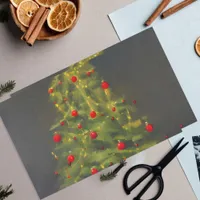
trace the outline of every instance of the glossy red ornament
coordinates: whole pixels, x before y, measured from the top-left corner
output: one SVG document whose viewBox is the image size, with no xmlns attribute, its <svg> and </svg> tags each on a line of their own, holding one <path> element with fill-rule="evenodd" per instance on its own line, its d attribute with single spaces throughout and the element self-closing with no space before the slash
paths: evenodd
<svg viewBox="0 0 200 200">
<path fill-rule="evenodd" d="M 93 73 L 96 71 L 93 69 L 90 71 Z"/>
<path fill-rule="evenodd" d="M 136 104 L 136 100 L 133 100 L 133 104 Z"/>
<path fill-rule="evenodd" d="M 183 124 L 180 124 L 180 128 L 183 128 Z"/>
<path fill-rule="evenodd" d="M 54 101 L 53 103 L 56 104 L 58 103 Z"/>
<path fill-rule="evenodd" d="M 77 83 L 77 77 L 76 76 L 72 76 L 71 79 L 71 81 L 75 83 L 76 81 Z"/>
<path fill-rule="evenodd" d="M 95 111 L 91 111 L 90 113 L 90 117 L 93 118 L 97 117 L 96 116 L 96 112 Z"/>
<path fill-rule="evenodd" d="M 65 102 L 69 99 L 66 98 L 64 98 L 63 101 Z"/>
<path fill-rule="evenodd" d="M 71 153 L 67 158 L 68 162 L 70 163 L 74 162 L 75 158 Z"/>
<path fill-rule="evenodd" d="M 98 135 L 97 133 L 93 131 L 93 132 L 90 133 L 91 140 L 92 139 L 96 139 Z"/>
<path fill-rule="evenodd" d="M 146 124 L 146 128 L 145 126 L 146 131 L 151 132 L 153 131 L 153 125 L 151 124 Z"/>
<path fill-rule="evenodd" d="M 112 121 L 116 119 L 114 118 L 113 116 L 111 119 Z"/>
<path fill-rule="evenodd" d="M 114 108 L 113 106 L 112 111 L 115 112 L 116 110 L 115 106 Z"/>
<path fill-rule="evenodd" d="M 77 127 L 79 128 L 77 129 L 82 129 L 82 125 L 80 124 L 79 123 Z"/>
<path fill-rule="evenodd" d="M 65 122 L 63 121 L 59 123 L 61 124 L 59 125 L 64 126 L 65 124 Z"/>
<path fill-rule="evenodd" d="M 48 93 L 51 94 L 55 91 L 54 90 L 53 88 L 49 88 Z"/>
<path fill-rule="evenodd" d="M 92 175 L 96 174 L 97 172 L 98 174 L 98 170 L 96 168 L 92 168 L 91 171 Z"/>
<path fill-rule="evenodd" d="M 60 81 L 59 80 L 58 85 L 61 85 L 62 83 L 62 81 Z"/>
<path fill-rule="evenodd" d="M 91 72 L 90 71 L 86 73 L 88 77 L 89 76 L 91 75 Z"/>
<path fill-rule="evenodd" d="M 60 174 L 56 171 L 53 173 L 56 175 Z"/>
<path fill-rule="evenodd" d="M 77 138 L 75 137 L 72 139 L 77 140 Z"/>
<path fill-rule="evenodd" d="M 53 137 L 54 142 L 57 143 L 61 142 L 62 138 L 63 137 L 59 134 L 55 134 Z"/>
<path fill-rule="evenodd" d="M 125 143 L 121 142 L 120 141 L 117 145 L 118 150 L 124 150 L 125 148 Z"/>
<path fill-rule="evenodd" d="M 125 100 L 123 98 L 122 103 L 125 103 Z"/>
<path fill-rule="evenodd" d="M 109 88 L 109 84 L 105 81 L 103 81 L 101 85 L 102 88 L 104 89 L 108 89 Z"/>
<path fill-rule="evenodd" d="M 140 145 L 136 143 L 135 142 L 135 147 L 138 147 Z"/>
<path fill-rule="evenodd" d="M 71 113 L 71 114 L 73 117 L 77 117 L 78 115 L 78 111 L 77 110 L 73 110 Z"/>
</svg>

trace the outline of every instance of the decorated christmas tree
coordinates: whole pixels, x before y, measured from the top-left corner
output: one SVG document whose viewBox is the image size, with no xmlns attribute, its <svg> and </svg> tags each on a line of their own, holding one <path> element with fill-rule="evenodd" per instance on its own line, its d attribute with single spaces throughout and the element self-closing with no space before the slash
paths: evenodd
<svg viewBox="0 0 200 200">
<path fill-rule="evenodd" d="M 137 112 L 135 99 L 131 102 L 127 102 L 124 96 L 116 96 L 112 91 L 112 86 L 95 71 L 95 67 L 89 61 L 103 53 L 101 52 L 71 66 L 64 72 L 54 77 L 48 90 L 51 102 L 54 103 L 57 111 L 57 118 L 54 125 L 50 129 L 55 144 L 55 148 L 52 153 L 58 165 L 54 173 L 60 178 L 62 184 L 61 188 L 68 186 L 102 170 L 122 160 L 155 144 L 155 142 L 151 141 L 140 143 L 149 133 L 153 131 L 153 126 L 149 124 L 146 115 L 133 120 L 132 114 Z"/>
</svg>

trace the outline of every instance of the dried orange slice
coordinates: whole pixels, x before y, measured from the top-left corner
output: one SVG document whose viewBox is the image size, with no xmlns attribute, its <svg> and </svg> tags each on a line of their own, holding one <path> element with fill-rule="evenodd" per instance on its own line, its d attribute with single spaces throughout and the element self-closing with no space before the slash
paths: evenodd
<svg viewBox="0 0 200 200">
<path fill-rule="evenodd" d="M 48 8 L 54 5 L 60 1 L 61 0 L 34 0 L 40 5 Z"/>
<path fill-rule="evenodd" d="M 76 18 L 76 7 L 74 3 L 70 1 L 61 1 L 52 7 L 47 19 L 48 26 L 53 30 L 60 32 L 64 31 L 71 27 L 73 23 Z"/>
<path fill-rule="evenodd" d="M 19 5 L 17 9 L 17 15 L 19 22 L 23 25 L 27 27 L 29 27 L 31 21 L 34 15 L 37 11 L 39 9 L 39 5 L 33 1 L 31 0 L 26 0 L 22 1 Z"/>
<path fill-rule="evenodd" d="M 198 56 L 200 56 L 200 37 L 199 37 L 196 42 L 195 45 L 195 49 Z"/>
<path fill-rule="evenodd" d="M 13 6 L 17 8 L 22 1 L 25 1 L 23 0 L 10 0 L 10 2 L 11 2 Z"/>
</svg>

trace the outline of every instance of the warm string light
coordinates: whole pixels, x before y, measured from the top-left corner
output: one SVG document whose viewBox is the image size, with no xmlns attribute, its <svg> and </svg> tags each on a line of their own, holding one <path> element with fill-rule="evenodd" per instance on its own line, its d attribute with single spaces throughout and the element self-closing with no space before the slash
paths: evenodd
<svg viewBox="0 0 200 200">
<path fill-rule="evenodd" d="M 54 156 L 54 157 L 57 161 L 58 160 L 58 156 L 53 152 L 50 153 Z"/>
</svg>

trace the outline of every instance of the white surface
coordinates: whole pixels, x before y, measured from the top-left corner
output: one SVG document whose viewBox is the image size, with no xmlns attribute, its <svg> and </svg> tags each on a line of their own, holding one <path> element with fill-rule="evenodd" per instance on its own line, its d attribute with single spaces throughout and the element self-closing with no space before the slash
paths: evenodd
<svg viewBox="0 0 200 200">
<path fill-rule="evenodd" d="M 163 20 L 159 18 L 153 23 L 153 27 L 159 40 L 176 75 L 191 106 L 196 116 L 198 121 L 200 120 L 200 77 L 199 79 L 200 71 L 200 58 L 195 54 L 194 47 L 195 40 L 200 36 L 200 2 L 199 0 L 181 11 Z M 159 4 L 161 0 L 154 0 L 150 1 L 144 0 L 137 0 L 137 1 L 109 15 L 115 29 L 120 39 L 123 40 L 146 29 L 143 25 L 145 21 L 151 14 Z M 200 135 L 200 122 L 198 122 L 188 127 L 184 128 L 181 134 L 170 139 L 171 143 L 174 144 L 179 138 L 183 136 L 190 141 L 190 144 L 185 151 L 178 156 L 181 164 L 199 200 L 200 200 L 200 184 L 197 172 L 196 163 L 192 141 L 192 135 Z M 173 0 L 168 7 L 168 8 L 180 2 L 180 0 Z"/>
</svg>

